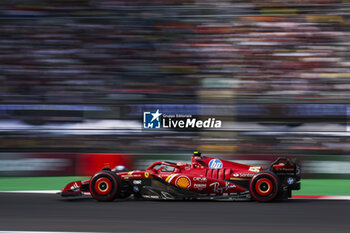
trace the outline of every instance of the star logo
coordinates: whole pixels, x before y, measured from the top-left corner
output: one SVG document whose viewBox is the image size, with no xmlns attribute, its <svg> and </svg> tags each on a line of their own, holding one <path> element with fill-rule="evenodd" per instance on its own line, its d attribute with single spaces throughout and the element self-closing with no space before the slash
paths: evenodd
<svg viewBox="0 0 350 233">
<path fill-rule="evenodd" d="M 148 129 L 156 129 L 161 128 L 161 117 L 162 113 L 159 112 L 159 109 L 156 110 L 158 111 L 152 112 L 144 112 L 143 119 L 143 128 Z"/>
<path fill-rule="evenodd" d="M 159 120 L 159 116 L 161 116 L 161 113 L 159 113 L 159 109 L 156 109 L 158 110 L 154 113 L 151 113 L 151 114 L 153 117 L 151 121 L 152 123 L 156 118 L 158 122 Z"/>
</svg>

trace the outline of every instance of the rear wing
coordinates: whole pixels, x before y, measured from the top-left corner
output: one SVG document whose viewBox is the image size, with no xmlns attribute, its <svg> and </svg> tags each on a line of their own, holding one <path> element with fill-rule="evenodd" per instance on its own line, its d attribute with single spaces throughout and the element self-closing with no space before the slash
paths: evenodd
<svg viewBox="0 0 350 233">
<path fill-rule="evenodd" d="M 300 164 L 296 163 L 295 159 L 291 159 L 284 157 L 280 157 L 275 160 L 275 161 L 271 163 L 270 168 L 269 170 L 277 174 L 278 175 L 293 175 L 298 179 L 296 180 L 300 180 L 301 172 L 301 168 Z"/>
</svg>

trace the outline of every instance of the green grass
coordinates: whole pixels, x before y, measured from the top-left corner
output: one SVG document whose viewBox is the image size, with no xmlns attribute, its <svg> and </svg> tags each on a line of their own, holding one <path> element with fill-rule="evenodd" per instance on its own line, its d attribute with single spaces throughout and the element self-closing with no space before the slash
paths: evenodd
<svg viewBox="0 0 350 233">
<path fill-rule="evenodd" d="M 295 195 L 346 195 L 344 196 L 350 195 L 350 180 L 340 179 L 303 179 L 305 180 L 301 180 L 301 189 L 298 191 L 293 191 L 294 196 Z"/>
<path fill-rule="evenodd" d="M 85 180 L 89 178 L 83 177 L 1 177 L 0 180 L 0 191 L 17 191 L 40 190 L 59 190 L 65 187 L 65 185 L 69 183 L 70 182 L 80 180 Z"/>
<path fill-rule="evenodd" d="M 39 190 L 61 190 L 64 186 L 70 182 L 78 180 L 85 180 L 89 177 L 0 177 L 0 191 L 16 191 Z M 297 191 L 293 191 L 293 194 L 298 195 L 350 195 L 350 180 L 330 179 L 305 179 L 301 181 L 301 190 Z"/>
</svg>

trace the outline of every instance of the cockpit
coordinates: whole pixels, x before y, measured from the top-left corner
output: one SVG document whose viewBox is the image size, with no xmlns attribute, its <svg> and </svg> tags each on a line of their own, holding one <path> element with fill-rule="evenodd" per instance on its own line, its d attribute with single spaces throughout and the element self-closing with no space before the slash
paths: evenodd
<svg viewBox="0 0 350 233">
<path fill-rule="evenodd" d="M 183 169 L 188 168 L 190 168 L 190 165 L 186 163 L 181 162 L 177 163 L 163 161 L 159 161 L 154 163 L 146 169 L 157 173 L 162 172 L 179 172 Z"/>
<path fill-rule="evenodd" d="M 167 165 L 159 164 L 158 164 L 154 166 L 153 165 L 153 169 L 157 171 L 166 172 L 175 172 L 173 171 L 177 168 L 175 167 Z"/>
<path fill-rule="evenodd" d="M 202 157 L 200 152 L 196 151 L 195 151 L 191 159 L 191 164 L 186 163 L 184 162 L 180 162 L 176 163 L 165 161 L 159 161 L 154 163 L 147 168 L 147 170 L 150 170 L 157 173 L 162 172 L 179 172 L 184 169 L 189 170 L 187 169 L 194 168 L 200 168 L 202 169 L 208 167 L 207 163 L 202 159 L 206 158 L 207 157 Z"/>
</svg>

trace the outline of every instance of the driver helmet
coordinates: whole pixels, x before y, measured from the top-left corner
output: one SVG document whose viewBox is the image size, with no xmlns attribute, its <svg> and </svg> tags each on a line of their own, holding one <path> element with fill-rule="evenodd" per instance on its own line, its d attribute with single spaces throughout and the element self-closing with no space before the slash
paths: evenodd
<svg viewBox="0 0 350 233">
<path fill-rule="evenodd" d="M 193 156 L 199 156 L 200 157 L 201 156 L 201 152 L 199 151 L 194 151 L 193 154 Z"/>
</svg>

